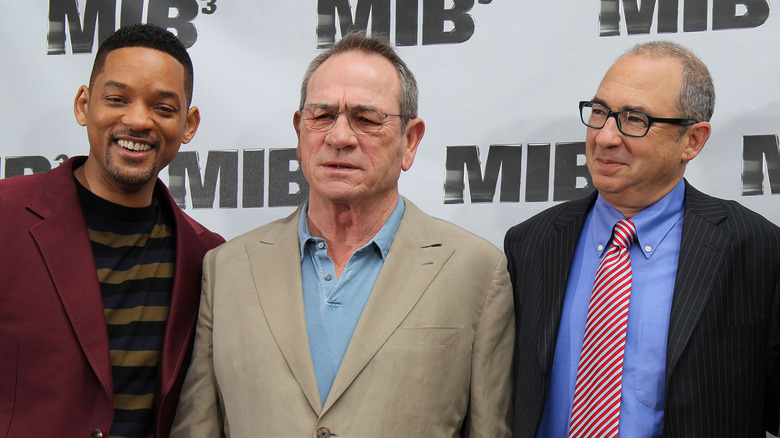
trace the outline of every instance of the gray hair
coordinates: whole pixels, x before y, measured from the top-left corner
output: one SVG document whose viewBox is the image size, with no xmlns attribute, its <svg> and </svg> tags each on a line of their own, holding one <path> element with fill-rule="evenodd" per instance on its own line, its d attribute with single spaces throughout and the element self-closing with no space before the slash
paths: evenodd
<svg viewBox="0 0 780 438">
<path fill-rule="evenodd" d="M 414 75 L 403 60 L 399 57 L 392 45 L 383 36 L 373 36 L 369 37 L 361 33 L 352 32 L 340 39 L 335 45 L 312 60 L 305 73 L 301 86 L 301 96 L 299 109 L 302 109 L 306 101 L 308 84 L 313 73 L 327 60 L 336 55 L 352 51 L 357 51 L 382 56 L 393 64 L 398 74 L 401 87 L 400 106 L 402 129 L 403 131 L 410 120 L 416 118 L 418 109 L 418 88 Z"/>
<path fill-rule="evenodd" d="M 620 57 L 643 55 L 657 57 L 669 57 L 678 60 L 683 68 L 682 82 L 677 101 L 678 117 L 694 119 L 700 122 L 710 120 L 714 111 L 715 99 L 715 92 L 712 78 L 705 64 L 690 50 L 676 43 L 669 41 L 654 41 L 638 44 Z M 681 134 L 689 127 L 681 126 Z"/>
</svg>

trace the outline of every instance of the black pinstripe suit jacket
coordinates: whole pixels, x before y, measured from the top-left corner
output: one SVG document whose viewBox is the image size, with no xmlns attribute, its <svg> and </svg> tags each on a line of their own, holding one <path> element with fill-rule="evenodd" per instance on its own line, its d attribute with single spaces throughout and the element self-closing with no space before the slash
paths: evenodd
<svg viewBox="0 0 780 438">
<path fill-rule="evenodd" d="M 780 229 L 761 216 L 732 201 L 717 199 L 699 192 L 687 183 L 681 247 L 670 318 L 666 364 L 664 423 L 664 437 L 730 437 L 765 437 L 764 429 L 776 432 L 778 424 L 778 393 L 780 389 L 780 328 L 778 319 L 780 309 Z M 596 199 L 595 193 L 589 197 L 555 206 L 510 229 L 505 237 L 505 250 L 514 291 L 516 311 L 515 408 L 514 437 L 534 437 L 539 427 L 550 379 L 552 362 L 570 266 L 585 218 Z"/>
</svg>

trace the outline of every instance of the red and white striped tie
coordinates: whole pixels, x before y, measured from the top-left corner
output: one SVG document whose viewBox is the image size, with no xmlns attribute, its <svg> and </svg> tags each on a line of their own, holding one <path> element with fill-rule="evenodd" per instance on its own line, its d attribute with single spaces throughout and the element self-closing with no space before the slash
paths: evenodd
<svg viewBox="0 0 780 438">
<path fill-rule="evenodd" d="M 636 228 L 631 220 L 625 218 L 615 225 L 611 244 L 599 265 L 587 314 L 585 332 L 575 386 L 575 391 L 568 437 L 574 438 L 617 437 L 619 421 L 623 362 L 631 287 L 631 267 L 629 255 L 629 247 L 636 237 Z"/>
</svg>

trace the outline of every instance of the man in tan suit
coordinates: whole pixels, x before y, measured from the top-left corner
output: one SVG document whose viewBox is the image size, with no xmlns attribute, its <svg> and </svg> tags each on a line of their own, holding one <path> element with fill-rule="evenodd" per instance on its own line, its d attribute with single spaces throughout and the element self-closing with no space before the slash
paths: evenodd
<svg viewBox="0 0 780 438">
<path fill-rule="evenodd" d="M 512 296 L 504 256 L 495 246 L 447 222 L 428 216 L 397 192 L 400 172 L 410 169 L 424 131 L 424 122 L 417 117 L 417 89 L 414 76 L 385 41 L 351 33 L 312 61 L 303 81 L 301 103 L 292 120 L 298 136 L 297 155 L 310 186 L 309 199 L 292 215 L 243 235 L 207 255 L 204 265 L 203 291 L 193 359 L 184 386 L 172 436 L 177 437 L 317 437 L 362 438 L 375 436 L 422 437 L 508 437 L 514 328 Z"/>
</svg>

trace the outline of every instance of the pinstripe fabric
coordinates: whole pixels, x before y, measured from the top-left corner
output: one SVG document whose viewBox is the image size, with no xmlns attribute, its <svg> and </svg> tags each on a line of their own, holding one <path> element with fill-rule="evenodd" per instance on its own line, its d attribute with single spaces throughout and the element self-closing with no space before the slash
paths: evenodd
<svg viewBox="0 0 780 438">
<path fill-rule="evenodd" d="M 701 193 L 686 183 L 686 205 L 680 256 L 671 312 L 667 353 L 664 419 L 664 437 L 764 437 L 764 429 L 777 432 L 780 388 L 780 328 L 777 323 L 780 307 L 780 228 L 735 202 L 717 199 Z M 514 437 L 534 437 L 539 426 L 549 381 L 562 304 L 573 254 L 585 216 L 597 197 L 593 194 L 587 198 L 558 205 L 510 229 L 505 237 L 505 250 L 515 295 L 517 334 L 516 340 Z"/>
</svg>

